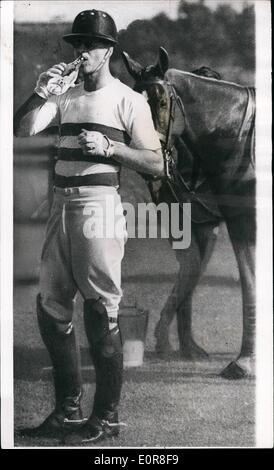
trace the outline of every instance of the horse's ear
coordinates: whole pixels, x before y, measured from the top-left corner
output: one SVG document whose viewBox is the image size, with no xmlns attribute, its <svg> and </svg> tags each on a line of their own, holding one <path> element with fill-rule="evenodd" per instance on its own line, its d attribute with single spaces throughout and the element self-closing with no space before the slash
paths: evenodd
<svg viewBox="0 0 274 470">
<path fill-rule="evenodd" d="M 164 49 L 166 48 L 160 47 L 159 50 L 159 59 L 158 63 L 160 67 L 161 71 L 164 77 L 165 72 L 168 70 L 169 64 L 169 59 L 168 52 Z"/>
<path fill-rule="evenodd" d="M 136 80 L 138 80 L 140 77 L 143 67 L 137 62 L 132 59 L 129 55 L 129 54 L 123 51 L 122 50 L 121 54 L 125 65 L 130 75 Z"/>
</svg>

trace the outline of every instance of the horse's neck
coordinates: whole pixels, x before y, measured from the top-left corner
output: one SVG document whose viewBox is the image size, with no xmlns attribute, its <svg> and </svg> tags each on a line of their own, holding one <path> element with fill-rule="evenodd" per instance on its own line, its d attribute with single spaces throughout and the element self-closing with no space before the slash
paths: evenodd
<svg viewBox="0 0 274 470">
<path fill-rule="evenodd" d="M 165 75 L 165 79 L 172 83 L 178 80 L 182 80 L 190 85 L 192 84 L 197 85 L 197 83 L 204 84 L 201 86 L 205 86 L 206 82 L 210 87 L 215 87 L 215 89 L 222 88 L 227 90 L 231 89 L 231 92 L 235 93 L 235 90 L 242 91 L 245 87 L 230 81 L 221 80 L 209 77 L 198 75 L 194 73 L 184 71 L 176 69 L 168 69 Z M 251 87 L 254 91 L 256 89 Z"/>
</svg>

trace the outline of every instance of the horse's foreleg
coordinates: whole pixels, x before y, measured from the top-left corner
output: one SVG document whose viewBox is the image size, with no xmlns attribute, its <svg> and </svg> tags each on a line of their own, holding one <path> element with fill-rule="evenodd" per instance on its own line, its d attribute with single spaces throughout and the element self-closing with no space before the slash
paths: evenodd
<svg viewBox="0 0 274 470">
<path fill-rule="evenodd" d="M 216 224 L 206 223 L 208 224 L 193 225 L 193 229 L 191 247 L 184 253 L 178 254 L 177 257 L 180 263 L 180 267 L 178 297 L 177 322 L 180 351 L 182 358 L 189 360 L 197 360 L 206 359 L 210 356 L 201 347 L 197 345 L 193 338 L 192 331 L 192 297 L 201 275 L 205 270 L 210 259 L 216 242 L 218 231 Z"/>
<path fill-rule="evenodd" d="M 157 353 L 161 354 L 166 355 L 170 354 L 172 352 L 172 348 L 169 341 L 169 328 L 172 321 L 176 313 L 177 307 L 177 291 L 178 287 L 177 286 L 178 280 L 177 280 L 170 295 L 167 300 L 160 314 L 160 318 L 156 326 L 154 334 L 156 339 L 156 344 L 155 348 Z"/>
<path fill-rule="evenodd" d="M 222 376 L 229 379 L 235 379 L 253 375 L 255 371 L 255 343 L 256 325 L 255 268 L 255 223 L 253 219 L 241 216 L 241 220 L 237 218 L 233 219 L 227 221 L 227 226 L 237 261 L 240 275 L 242 295 L 242 306 L 243 322 L 242 341 L 240 353 L 236 360 L 231 362 L 221 373 Z"/>
<path fill-rule="evenodd" d="M 156 345 L 156 351 L 162 355 L 168 355 L 172 350 L 169 340 L 169 327 L 176 313 L 177 315 L 177 327 L 180 353 L 183 359 L 203 359 L 208 358 L 208 354 L 199 346 L 195 342 L 192 335 L 192 298 L 194 290 L 202 273 L 206 268 L 208 262 L 211 257 L 215 244 L 218 232 L 218 227 L 215 222 L 193 226 L 191 245 L 187 250 L 176 250 L 176 257 L 179 263 L 180 267 L 177 279 L 170 296 L 161 312 L 160 317 L 155 329 Z"/>
<path fill-rule="evenodd" d="M 164 355 L 169 354 L 172 350 L 169 340 L 169 327 L 176 313 L 177 315 L 177 327 L 180 351 L 183 357 L 191 358 L 193 348 L 191 346 L 195 344 L 192 338 L 191 324 L 192 310 L 192 294 L 196 286 L 200 276 L 201 266 L 201 259 L 200 250 L 196 240 L 195 234 L 193 233 L 190 247 L 184 250 L 176 250 L 175 254 L 180 267 L 177 279 L 172 292 L 167 301 L 160 315 L 160 319 L 155 330 L 155 335 L 157 340 L 156 347 L 157 352 Z"/>
</svg>

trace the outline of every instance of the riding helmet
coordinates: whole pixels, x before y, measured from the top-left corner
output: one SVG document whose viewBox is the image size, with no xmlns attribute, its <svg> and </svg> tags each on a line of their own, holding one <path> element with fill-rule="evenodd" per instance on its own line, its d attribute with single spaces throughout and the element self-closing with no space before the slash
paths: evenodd
<svg viewBox="0 0 274 470">
<path fill-rule="evenodd" d="M 107 13 L 103 11 L 92 9 L 94 10 L 86 10 L 79 13 L 76 17 L 73 23 L 72 28 L 72 33 L 63 36 L 63 38 L 67 43 L 73 44 L 74 40 L 86 38 L 87 39 L 100 39 L 110 44 L 114 44 L 117 43 L 117 29 L 114 21 L 112 17 Z"/>
</svg>

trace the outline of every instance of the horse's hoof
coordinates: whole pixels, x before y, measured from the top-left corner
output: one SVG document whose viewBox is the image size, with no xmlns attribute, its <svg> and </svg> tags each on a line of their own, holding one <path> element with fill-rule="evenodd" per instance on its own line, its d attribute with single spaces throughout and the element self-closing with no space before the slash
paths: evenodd
<svg viewBox="0 0 274 470">
<path fill-rule="evenodd" d="M 237 380 L 252 377 L 255 375 L 253 370 L 251 366 L 247 363 L 241 363 L 241 364 L 237 361 L 233 361 L 221 371 L 220 376 L 223 378 L 230 380 Z"/>
<path fill-rule="evenodd" d="M 197 360 L 195 361 L 207 360 L 209 359 L 209 355 L 204 349 L 199 346 L 192 340 L 190 342 L 184 343 L 180 349 L 180 355 L 182 359 L 187 360 Z"/>
</svg>

